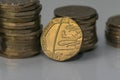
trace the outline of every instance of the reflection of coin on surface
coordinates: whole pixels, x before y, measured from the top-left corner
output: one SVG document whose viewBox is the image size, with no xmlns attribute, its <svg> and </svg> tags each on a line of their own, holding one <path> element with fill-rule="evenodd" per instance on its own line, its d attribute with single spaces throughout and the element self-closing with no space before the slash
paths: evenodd
<svg viewBox="0 0 120 80">
<path fill-rule="evenodd" d="M 69 59 L 73 57 L 77 54 L 78 54 L 81 48 L 83 38 L 83 34 L 81 29 L 77 23 L 71 19 L 67 17 L 62 17 L 64 18 L 56 18 L 51 21 L 50 22 L 45 28 L 42 34 L 41 38 L 41 42 L 42 48 L 44 52 L 49 58 L 59 61 L 64 61 Z"/>
</svg>

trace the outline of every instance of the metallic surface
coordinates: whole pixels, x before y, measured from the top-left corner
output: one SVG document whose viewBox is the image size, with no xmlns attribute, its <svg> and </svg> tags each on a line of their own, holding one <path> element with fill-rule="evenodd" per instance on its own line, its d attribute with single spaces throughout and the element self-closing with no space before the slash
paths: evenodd
<svg viewBox="0 0 120 80">
<path fill-rule="evenodd" d="M 55 18 L 56 17 L 60 17 L 67 16 L 71 18 L 79 25 L 82 30 L 83 34 L 83 38 L 82 47 L 80 52 L 89 51 L 87 50 L 93 49 L 93 48 L 97 42 L 98 41 L 96 31 L 96 20 L 98 19 L 98 15 L 96 10 L 93 8 L 87 6 L 69 5 L 71 6 L 67 6 L 56 8 L 54 11 Z M 85 38 L 86 39 L 91 37 L 92 39 L 92 41 L 93 42 L 89 43 L 91 40 L 89 42 L 89 38 L 86 42 Z M 91 28 L 93 29 L 90 29 Z"/>
<path fill-rule="evenodd" d="M 64 18 L 56 18 L 49 22 L 49 23 L 45 28 L 43 31 L 41 39 L 41 45 L 44 52 L 48 57 L 58 61 L 64 61 L 69 59 L 73 57 L 77 54 L 78 54 L 81 48 L 83 38 L 83 34 L 80 27 L 79 26 L 76 22 L 71 19 L 67 17 L 62 17 Z"/>
<path fill-rule="evenodd" d="M 93 18 L 91 17 L 96 16 L 96 10 L 90 7 L 84 6 L 75 6 L 71 5 L 71 6 L 60 7 L 60 8 L 55 9 L 55 15 L 58 16 L 70 16 L 71 18 L 85 20 L 86 19 Z"/>
<path fill-rule="evenodd" d="M 3 80 L 119 80 L 120 78 L 120 50 L 107 45 L 105 41 L 104 31 L 105 29 L 105 23 L 109 17 L 116 14 L 120 14 L 120 0 L 41 0 L 42 5 L 43 3 L 42 18 L 42 22 L 44 25 L 54 17 L 53 12 L 54 8 L 61 6 L 74 4 L 81 5 L 79 4 L 91 6 L 97 9 L 99 13 L 100 17 L 97 24 L 97 29 L 99 41 L 97 45 L 98 47 L 93 51 L 88 52 L 81 57 L 82 58 L 77 58 L 77 60 L 75 60 L 67 62 L 59 62 L 53 61 L 47 58 L 43 53 L 40 55 L 35 57 L 24 59 L 15 59 L 13 60 L 0 57 L 0 79 Z"/>
<path fill-rule="evenodd" d="M 116 48 L 120 48 L 120 15 L 116 15 L 118 16 L 113 16 L 109 18 L 106 24 L 107 24 L 105 34 L 107 43 L 112 46 Z"/>
<path fill-rule="evenodd" d="M 4 57 L 11 58 L 11 59 L 13 58 L 17 59 L 21 58 L 25 58 L 34 56 L 40 53 L 40 44 L 39 40 L 42 30 L 41 20 L 39 19 L 42 17 L 38 15 L 40 14 L 42 7 L 42 5 L 40 5 L 39 0 L 24 0 L 26 1 L 20 0 L 0 0 L 0 7 L 1 5 L 0 12 L 1 12 L 0 17 L 0 30 L 1 44 L 0 55 Z M 33 8 L 30 7 L 32 6 Z"/>
</svg>

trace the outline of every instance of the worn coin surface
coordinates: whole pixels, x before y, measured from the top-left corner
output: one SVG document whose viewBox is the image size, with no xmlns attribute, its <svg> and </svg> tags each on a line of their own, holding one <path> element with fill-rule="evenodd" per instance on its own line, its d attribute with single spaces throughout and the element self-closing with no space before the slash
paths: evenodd
<svg viewBox="0 0 120 80">
<path fill-rule="evenodd" d="M 61 7 L 56 9 L 55 10 L 54 12 L 55 16 L 61 17 L 68 16 L 74 19 L 81 19 L 79 20 L 89 19 L 94 16 L 97 16 L 97 14 L 96 10 L 90 7 L 84 6 L 63 6 L 65 7 Z"/>
<path fill-rule="evenodd" d="M 4 22 L 0 23 L 1 26 L 5 26 L 14 27 L 19 27 L 32 26 L 37 26 L 39 24 L 40 26 L 40 19 L 37 19 L 31 22 L 21 23 L 16 23 L 8 22 Z"/>
<path fill-rule="evenodd" d="M 19 59 L 23 58 L 32 57 L 39 54 L 40 52 L 40 50 L 36 50 L 38 51 L 31 51 L 23 52 L 19 52 L 15 51 L 17 52 L 13 51 L 15 52 L 9 52 L 11 51 L 6 52 L 0 51 L 0 56 L 1 56 L 12 59 Z M 28 54 L 28 52 L 29 52 L 29 53 Z M 14 54 L 13 55 L 13 53 L 14 53 Z"/>
<path fill-rule="evenodd" d="M 23 35 L 24 34 L 18 34 L 6 33 L 2 33 L 0 34 L 2 37 L 5 36 L 9 36 L 10 38 L 10 36 L 14 37 L 12 36 L 17 37 L 15 36 L 23 37 L 27 37 L 38 36 L 40 33 L 41 35 L 41 29 L 40 29 L 36 31 L 31 33 L 27 33 Z"/>
<path fill-rule="evenodd" d="M 32 29 L 20 30 L 12 30 L 1 28 L 0 29 L 0 33 L 2 33 L 5 34 L 3 33 L 8 34 L 17 34 L 15 35 L 20 34 L 26 34 L 34 32 L 40 29 L 40 27 L 36 27 Z"/>
<path fill-rule="evenodd" d="M 20 18 L 15 17 L 17 18 L 6 18 L 2 16 L 1 18 L 0 16 L 0 22 L 5 22 L 18 23 L 22 23 L 31 22 L 39 18 L 40 19 L 41 19 L 41 15 L 37 15 L 33 17 L 24 18 L 18 17 Z"/>
<path fill-rule="evenodd" d="M 56 18 L 51 21 L 50 22 L 45 28 L 42 34 L 41 39 L 41 45 L 44 52 L 49 58 L 59 61 L 64 61 L 69 59 L 76 55 L 80 51 L 83 38 L 83 34 L 81 29 L 77 23 L 68 17 L 64 17 L 60 18 Z"/>
<path fill-rule="evenodd" d="M 27 11 L 18 13 L 14 12 L 2 12 L 2 10 L 0 16 L 7 17 L 7 16 L 10 17 L 8 16 L 15 17 L 20 17 L 27 16 L 31 16 L 39 14 L 42 8 L 40 7 L 37 8 L 33 10 L 29 11 L 25 12 Z"/>
<path fill-rule="evenodd" d="M 0 0 L 0 4 L 1 8 L 15 8 L 13 9 L 17 8 L 18 9 L 22 7 L 22 8 L 25 7 L 23 8 L 33 5 L 35 3 L 39 2 L 39 0 Z"/>
<path fill-rule="evenodd" d="M 38 3 L 36 3 L 32 5 L 24 8 L 24 7 L 19 9 L 9 8 L 10 7 L 6 8 L 1 8 L 0 12 L 1 11 L 2 12 L 18 12 L 16 13 L 21 12 L 30 11 L 36 9 L 37 7 L 41 7 L 42 9 L 42 5 Z"/>
<path fill-rule="evenodd" d="M 120 27 L 120 15 L 116 15 L 118 16 L 113 16 L 109 18 L 107 22 L 107 26 L 112 25 L 113 26 Z"/>
</svg>

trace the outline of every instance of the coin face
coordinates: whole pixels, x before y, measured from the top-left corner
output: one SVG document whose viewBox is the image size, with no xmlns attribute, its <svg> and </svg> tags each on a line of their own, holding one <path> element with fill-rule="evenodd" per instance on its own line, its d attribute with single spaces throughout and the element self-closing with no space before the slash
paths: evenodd
<svg viewBox="0 0 120 80">
<path fill-rule="evenodd" d="M 64 18 L 56 18 L 51 21 L 50 22 L 45 28 L 42 34 L 41 39 L 41 45 L 44 52 L 49 58 L 59 61 L 64 61 L 69 59 L 76 55 L 80 50 L 83 38 L 82 30 L 81 29 L 76 22 L 71 19 L 67 17 L 62 17 Z"/>
<path fill-rule="evenodd" d="M 59 17 L 64 16 L 62 17 L 67 16 L 68 16 L 72 18 L 76 19 L 80 18 L 78 19 L 88 19 L 96 15 L 97 15 L 97 14 L 96 10 L 90 7 L 84 6 L 66 6 L 62 7 L 55 9 L 54 14 Z"/>
</svg>

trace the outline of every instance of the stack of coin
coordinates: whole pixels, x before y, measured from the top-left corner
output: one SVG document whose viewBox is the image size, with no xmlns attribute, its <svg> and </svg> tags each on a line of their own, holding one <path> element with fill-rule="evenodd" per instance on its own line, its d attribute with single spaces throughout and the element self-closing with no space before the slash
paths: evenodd
<svg viewBox="0 0 120 80">
<path fill-rule="evenodd" d="M 94 48 L 95 44 L 97 43 L 96 26 L 96 20 L 98 19 L 98 15 L 95 9 L 89 7 L 83 6 L 66 6 L 64 7 L 56 8 L 54 12 L 55 16 L 44 29 L 44 30 L 41 37 L 41 44 L 43 51 L 47 57 L 48 56 L 51 59 L 59 61 L 65 61 L 70 59 L 74 57 L 81 52 L 89 50 Z"/>
<path fill-rule="evenodd" d="M 65 6 L 63 7 L 62 7 L 55 9 L 54 13 L 55 15 L 55 17 L 62 17 L 67 16 L 71 18 L 72 19 L 77 22 L 77 23 L 81 28 L 83 32 L 84 39 L 83 40 L 81 52 L 90 50 L 94 48 L 96 43 L 97 43 L 98 38 L 97 40 L 96 29 L 96 20 L 98 19 L 98 15 L 96 10 L 90 7 L 84 6 Z"/>
<path fill-rule="evenodd" d="M 0 55 L 4 57 L 11 58 L 23 58 L 30 57 L 36 55 L 40 52 L 40 41 L 39 43 L 40 34 L 42 31 L 42 25 L 39 24 L 41 24 L 40 19 L 41 16 L 39 14 L 42 8 L 42 5 L 41 5 L 39 0 L 0 0 L 0 31 L 0 35 L 2 39 L 2 44 L 1 42 L 2 47 L 1 49 L 1 53 Z"/>
<path fill-rule="evenodd" d="M 113 16 L 108 19 L 107 23 L 106 32 L 105 31 L 106 35 L 107 43 L 112 46 L 118 48 L 120 48 L 120 15 L 115 15 L 117 16 Z"/>
</svg>

